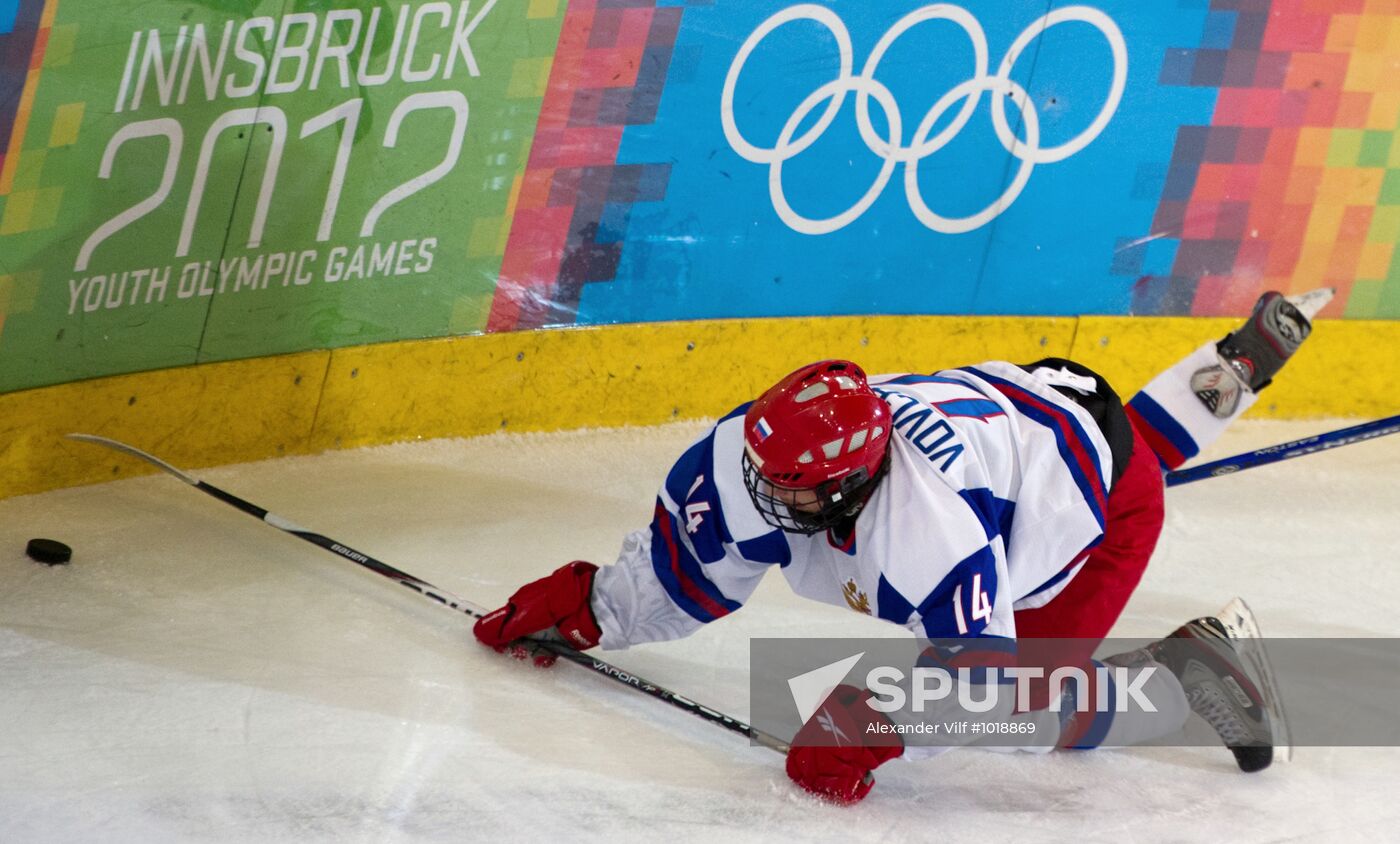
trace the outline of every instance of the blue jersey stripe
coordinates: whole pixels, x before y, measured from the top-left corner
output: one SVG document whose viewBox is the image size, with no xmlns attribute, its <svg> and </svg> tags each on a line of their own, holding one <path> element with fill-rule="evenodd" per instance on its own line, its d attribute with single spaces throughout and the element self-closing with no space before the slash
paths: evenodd
<svg viewBox="0 0 1400 844">
<path fill-rule="evenodd" d="M 725 519 L 715 478 L 714 459 L 714 433 L 713 429 L 708 436 L 691 446 L 674 465 L 665 482 L 666 490 L 685 520 L 684 528 L 689 531 L 691 542 L 701 560 L 707 563 L 717 561 L 725 556 L 725 544 L 733 541 Z"/>
<path fill-rule="evenodd" d="M 701 565 L 680 540 L 679 533 L 684 528 L 658 499 L 652 527 L 651 555 L 654 572 L 668 595 L 682 609 L 698 621 L 708 623 L 740 608 L 741 604 L 726 597 L 705 574 Z"/>
<path fill-rule="evenodd" d="M 1073 571 L 1087 560 L 1089 552 L 1102 543 L 1105 538 L 1104 534 L 1100 534 L 1088 545 L 1057 573 L 1033 590 L 1025 595 L 1022 599 L 1030 598 L 1051 588 L 1068 578 Z"/>
<path fill-rule="evenodd" d="M 1029 598 L 1041 593 L 1053 587 L 1066 579 L 1073 569 L 1073 565 L 1060 571 L 1028 594 L 1022 599 Z"/>
<path fill-rule="evenodd" d="M 935 383 L 959 386 L 976 392 L 975 388 L 965 382 L 944 376 L 911 374 L 881 382 L 871 386 L 878 387 L 890 385 L 908 385 L 928 383 Z"/>
<path fill-rule="evenodd" d="M 902 626 L 908 624 L 915 610 L 914 605 L 910 602 L 881 574 L 878 582 L 877 591 L 878 617 Z"/>
<path fill-rule="evenodd" d="M 984 420 L 991 417 L 1006 415 L 1004 411 L 1000 405 L 989 399 L 983 399 L 962 398 L 935 402 L 933 404 L 942 414 L 948 417 L 975 418 Z"/>
<path fill-rule="evenodd" d="M 736 548 L 745 559 L 754 562 L 786 566 L 792 561 L 792 553 L 785 534 L 782 530 L 774 530 L 769 533 L 736 543 Z"/>
<path fill-rule="evenodd" d="M 1062 460 L 1101 529 L 1106 524 L 1103 506 L 1099 503 L 1102 497 L 1106 499 L 1102 492 L 1096 492 L 1096 486 L 1101 489 L 1101 478 L 1091 479 L 1082 466 L 1074 450 L 1074 445 L 1064 434 L 1054 414 L 1048 413 L 1039 408 L 1013 400 L 1020 413 L 1033 421 L 1040 423 L 1054 434 L 1059 452 Z"/>
<path fill-rule="evenodd" d="M 1009 542 L 1009 533 L 1014 519 L 1015 501 L 999 498 L 988 488 L 962 489 L 958 493 L 977 516 L 983 527 L 989 542 L 999 536 L 1003 537 L 1004 545 Z"/>
<path fill-rule="evenodd" d="M 1061 745 L 1078 750 L 1089 750 L 1101 746 L 1114 720 L 1116 688 L 1109 671 L 1098 671 L 1104 664 L 1092 659 L 1086 669 L 1089 679 L 1086 689 L 1081 691 L 1089 698 L 1089 711 L 1072 713 L 1074 719 L 1071 723 L 1070 735 L 1061 735 Z M 1100 696 L 1098 686 L 1101 681 L 1105 685 L 1107 705 L 1104 711 L 1097 711 L 1097 701 Z M 1071 680 L 1065 684 L 1069 687 L 1079 686 L 1077 681 Z M 1062 719 L 1072 714 L 1062 711 Z M 1081 690 L 1076 689 L 1076 698 Z"/>
<path fill-rule="evenodd" d="M 1068 410 L 1032 393 L 1021 386 L 985 372 L 969 367 L 967 371 L 989 382 L 1005 395 L 1021 414 L 1047 428 L 1054 435 L 1060 455 L 1101 529 L 1105 524 L 1106 486 L 1104 482 L 1105 475 L 1097 457 L 1093 442 L 1078 421 Z M 1092 468 L 1093 476 L 1083 468 L 1086 462 Z"/>
<path fill-rule="evenodd" d="M 996 555 L 988 545 L 983 547 L 958 563 L 917 607 L 924 631 L 924 635 L 931 639 L 977 636 L 987 627 L 989 617 L 976 617 L 976 608 L 985 603 L 980 600 L 980 593 L 986 593 L 985 606 L 989 607 L 996 602 L 998 583 L 996 569 Z"/>
<path fill-rule="evenodd" d="M 1179 452 L 1181 459 L 1178 464 L 1199 454 L 1199 448 L 1194 438 L 1166 409 L 1145 393 L 1139 392 L 1129 402 L 1129 406 L 1166 441 Z"/>
<path fill-rule="evenodd" d="M 751 400 L 740 405 L 720 419 L 715 426 L 717 429 L 718 425 L 735 417 L 745 415 L 753 403 Z"/>
</svg>

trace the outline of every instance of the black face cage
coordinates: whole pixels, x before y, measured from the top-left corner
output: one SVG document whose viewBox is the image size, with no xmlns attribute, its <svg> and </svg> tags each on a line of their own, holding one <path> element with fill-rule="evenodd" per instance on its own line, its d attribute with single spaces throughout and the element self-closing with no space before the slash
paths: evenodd
<svg viewBox="0 0 1400 844">
<path fill-rule="evenodd" d="M 767 523 L 790 533 L 810 535 L 829 529 L 858 514 L 888 469 L 888 455 L 873 478 L 863 467 L 837 481 L 829 481 L 813 489 L 820 508 L 810 513 L 790 506 L 771 493 L 776 486 L 765 479 L 746 453 L 742 456 L 743 474 L 746 488 L 755 507 Z"/>
</svg>

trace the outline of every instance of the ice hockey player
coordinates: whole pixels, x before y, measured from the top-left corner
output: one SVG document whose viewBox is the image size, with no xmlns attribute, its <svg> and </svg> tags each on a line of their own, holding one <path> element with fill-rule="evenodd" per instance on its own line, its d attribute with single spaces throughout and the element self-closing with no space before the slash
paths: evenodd
<svg viewBox="0 0 1400 844">
<path fill-rule="evenodd" d="M 1192 457 L 1249 407 L 1311 331 L 1311 319 L 1332 295 L 1325 289 L 1291 298 L 1264 293 L 1245 324 L 1218 343 L 1209 343 L 1155 378 L 1125 406 L 1102 377 L 1073 362 L 1053 358 L 1022 366 L 995 361 L 922 375 L 868 376 L 851 361 L 828 360 L 803 367 L 719 421 L 678 459 L 661 488 L 650 527 L 627 535 L 616 563 L 602 568 L 578 560 L 516 590 L 506 605 L 478 620 L 474 633 L 483 644 L 522 655 L 524 636 L 559 636 L 576 648 L 617 648 L 683 637 L 741 607 L 767 571 L 779 566 L 795 593 L 874 615 L 932 639 L 995 636 L 1027 643 L 1050 636 L 1085 641 L 1084 660 L 1112 627 L 1144 572 L 1163 524 L 1163 472 Z M 1261 698 L 1219 620 L 1201 617 L 1141 651 L 1115 658 L 1120 665 L 1158 665 L 1153 701 L 1175 702 L 1181 726 L 1193 711 L 1211 724 L 1245 771 L 1264 769 L 1272 760 L 1271 726 Z M 857 802 L 870 791 L 872 769 L 897 756 L 932 755 L 892 737 L 841 745 L 817 739 L 834 725 L 847 735 L 863 735 L 880 714 L 862 704 L 869 692 L 842 685 L 799 732 L 787 757 L 787 772 L 801 787 L 836 802 Z M 1056 744 L 1079 748 L 1133 743 L 1109 712 L 1065 721 Z"/>
</svg>

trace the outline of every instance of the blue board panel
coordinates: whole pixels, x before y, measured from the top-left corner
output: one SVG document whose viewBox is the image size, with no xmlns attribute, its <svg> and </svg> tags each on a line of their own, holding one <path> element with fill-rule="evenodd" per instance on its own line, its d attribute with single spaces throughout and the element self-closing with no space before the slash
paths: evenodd
<svg viewBox="0 0 1400 844">
<path fill-rule="evenodd" d="M 600 233 L 621 245 L 615 278 L 583 289 L 577 320 L 584 323 L 743 316 L 867 313 L 1126 313 L 1136 270 L 1147 260 L 1171 261 L 1139 244 L 1124 250 L 1123 233 L 1149 230 L 1179 124 L 1209 122 L 1214 90 L 1161 87 L 1157 78 L 1169 48 L 1200 42 L 1207 17 L 1205 4 L 1175 4 L 1171 13 L 1129 0 L 1070 7 L 1038 0 L 977 0 L 920 7 L 870 0 L 816 4 L 722 0 L 685 6 L 656 120 L 626 127 L 618 163 L 671 165 L 664 202 L 641 203 L 600 221 Z M 864 69 L 877 51 L 881 60 L 871 74 Z M 889 142 L 892 119 L 900 124 L 896 143 Z"/>
</svg>

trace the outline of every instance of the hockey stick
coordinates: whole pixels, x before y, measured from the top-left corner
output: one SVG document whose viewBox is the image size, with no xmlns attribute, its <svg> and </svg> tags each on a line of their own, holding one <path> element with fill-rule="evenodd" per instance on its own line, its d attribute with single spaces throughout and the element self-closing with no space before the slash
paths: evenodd
<svg viewBox="0 0 1400 844">
<path fill-rule="evenodd" d="M 153 456 L 127 444 L 99 436 L 74 433 L 66 435 L 68 439 L 103 446 L 142 460 L 225 503 L 266 523 L 400 584 L 444 606 L 478 619 L 486 613 L 486 609 L 325 536 L 309 531 L 254 504 L 198 479 Z M 543 639 L 532 639 L 538 646 L 564 659 L 731 731 L 742 735 L 761 745 L 783 753 L 790 749 L 787 742 L 722 713 L 704 706 L 599 659 L 582 653 L 562 643 Z"/>
<path fill-rule="evenodd" d="M 1390 417 L 1296 440 L 1225 458 L 1190 468 L 1168 472 L 1165 477 L 1166 486 L 1171 487 L 1207 478 L 1231 474 L 1246 469 L 1383 436 L 1400 431 L 1400 414 Z"/>
</svg>

